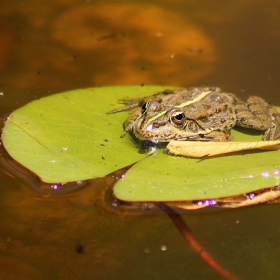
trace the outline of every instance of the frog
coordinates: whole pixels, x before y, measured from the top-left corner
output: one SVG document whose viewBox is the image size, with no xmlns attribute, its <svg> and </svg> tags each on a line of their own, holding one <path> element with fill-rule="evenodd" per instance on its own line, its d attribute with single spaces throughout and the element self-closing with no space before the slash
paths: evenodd
<svg viewBox="0 0 280 280">
<path fill-rule="evenodd" d="M 183 141 L 213 141 L 226 142 L 234 140 L 230 130 L 235 126 L 248 128 L 260 131 L 263 135 L 263 140 L 270 141 L 277 139 L 280 135 L 280 114 L 268 103 L 260 97 L 256 96 L 250 96 L 245 102 L 238 98 L 235 94 L 224 92 L 218 87 L 189 87 L 191 88 L 172 89 L 168 89 L 150 96 L 142 98 L 126 99 L 120 100 L 127 105 L 114 110 L 108 113 L 114 113 L 126 110 L 130 110 L 130 114 L 124 124 L 124 131 L 121 137 L 123 137 L 129 132 L 137 141 L 144 142 L 150 142 L 155 144 L 167 142 L 172 140 Z"/>
</svg>

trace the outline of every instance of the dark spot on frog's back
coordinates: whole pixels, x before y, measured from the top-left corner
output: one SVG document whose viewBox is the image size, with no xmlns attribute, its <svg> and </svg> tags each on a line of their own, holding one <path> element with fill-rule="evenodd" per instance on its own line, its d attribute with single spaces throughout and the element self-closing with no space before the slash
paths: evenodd
<svg viewBox="0 0 280 280">
<path fill-rule="evenodd" d="M 209 121 L 210 120 L 206 117 L 202 118 L 200 118 L 200 122 L 201 121 L 204 123 L 208 123 Z"/>
<path fill-rule="evenodd" d="M 211 108 L 211 105 L 206 104 L 202 104 L 204 109 L 207 110 Z"/>
<path fill-rule="evenodd" d="M 195 106 L 197 105 L 191 104 L 186 107 L 189 109 L 194 109 L 194 111 L 197 107 Z M 210 106 L 209 105 L 209 107 L 210 107 Z"/>
<path fill-rule="evenodd" d="M 209 98 L 210 102 L 222 103 L 223 101 L 223 99 L 220 95 L 216 94 L 211 94 Z"/>
<path fill-rule="evenodd" d="M 164 95 L 174 94 L 175 92 L 171 90 L 165 90 L 161 93 Z"/>
</svg>

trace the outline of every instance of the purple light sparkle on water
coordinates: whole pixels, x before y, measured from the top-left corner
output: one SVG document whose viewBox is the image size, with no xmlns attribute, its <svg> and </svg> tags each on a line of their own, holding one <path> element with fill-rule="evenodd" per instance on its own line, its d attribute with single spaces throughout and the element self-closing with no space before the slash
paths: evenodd
<svg viewBox="0 0 280 280">
<path fill-rule="evenodd" d="M 58 184 L 53 184 L 52 187 L 54 190 L 57 190 L 59 186 Z"/>
<path fill-rule="evenodd" d="M 196 204 L 200 206 L 204 205 L 207 206 L 212 206 L 216 205 L 216 201 L 213 199 L 208 199 L 206 200 L 200 201 L 196 201 Z"/>
</svg>

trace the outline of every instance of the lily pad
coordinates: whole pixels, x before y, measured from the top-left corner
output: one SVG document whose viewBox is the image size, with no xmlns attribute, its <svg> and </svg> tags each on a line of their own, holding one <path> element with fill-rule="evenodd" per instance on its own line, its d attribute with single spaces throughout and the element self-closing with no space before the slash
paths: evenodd
<svg viewBox="0 0 280 280">
<path fill-rule="evenodd" d="M 116 197 L 121 200 L 130 201 L 184 201 L 226 197 L 248 193 L 265 188 L 279 185 L 280 167 L 280 150 L 274 151 L 249 151 L 209 158 L 201 159 L 179 157 L 165 154 L 165 151 L 157 150 L 155 154 L 133 166 L 115 186 L 114 191 Z M 262 137 L 259 132 L 241 128 L 232 129 L 232 133 L 236 142 L 249 141 L 261 141 Z M 280 108 L 276 108 L 279 112 Z"/>
<path fill-rule="evenodd" d="M 117 100 L 126 97 L 147 96 L 171 87 L 153 86 L 130 86 L 128 87 L 106 87 L 72 91 L 58 94 L 34 101 L 15 111 L 11 114 L 5 125 L 2 135 L 3 144 L 10 155 L 21 164 L 37 174 L 46 183 L 63 183 L 101 177 L 131 164 L 137 162 L 114 187 L 114 193 L 118 199 L 129 201 L 180 201 L 224 197 L 246 193 L 279 184 L 280 158 L 280 151 L 250 151 L 203 159 L 197 159 L 168 155 L 166 150 L 156 150 L 153 155 L 141 154 L 133 144 L 129 135 L 119 138 L 123 131 L 122 125 L 128 115 L 127 111 L 109 115 L 105 114 L 118 106 Z M 249 130 L 239 129 L 232 131 L 235 141 L 261 141 L 261 134 Z"/>
<path fill-rule="evenodd" d="M 40 177 L 42 181 L 49 183 L 63 183 L 102 177 L 116 170 L 120 169 L 148 156 L 138 153 L 132 144 L 130 137 L 119 138 L 123 131 L 122 125 L 127 117 L 127 112 L 111 115 L 105 114 L 119 105 L 117 100 L 128 96 L 143 96 L 166 89 L 166 87 L 156 86 L 145 87 L 137 86 L 129 87 L 109 87 L 75 90 L 54 95 L 34 101 L 16 110 L 9 117 L 2 132 L 2 141 L 10 156 Z"/>
<path fill-rule="evenodd" d="M 178 201 L 199 200 L 232 196 L 247 193 L 271 186 L 275 186 L 279 184 L 280 159 L 280 151 L 257 152 L 248 154 L 237 154 L 202 160 L 167 155 L 159 150 L 153 155 L 130 168 L 123 178 L 115 185 L 114 190 L 115 195 L 118 199 L 128 201 Z"/>
</svg>

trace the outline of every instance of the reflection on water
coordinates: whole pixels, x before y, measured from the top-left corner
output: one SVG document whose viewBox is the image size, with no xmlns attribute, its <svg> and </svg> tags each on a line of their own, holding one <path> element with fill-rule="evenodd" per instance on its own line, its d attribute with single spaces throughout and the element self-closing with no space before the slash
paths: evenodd
<svg viewBox="0 0 280 280">
<path fill-rule="evenodd" d="M 71 183 L 65 184 L 48 184 L 43 182 L 34 174 L 9 157 L 4 150 L 0 159 L 1 166 L 5 171 L 19 179 L 28 185 L 32 191 L 43 197 L 58 196 L 74 192 L 82 188 L 87 185 L 88 181 L 79 181 Z"/>
<path fill-rule="evenodd" d="M 258 95 L 275 104 L 279 104 L 279 22 L 280 5 L 277 0 L 261 1 L 247 0 L 240 2 L 218 0 L 198 2 L 193 0 L 159 1 L 80 1 L 75 0 L 65 1 L 4 1 L 0 3 L 0 21 L 2 28 L 0 32 L 0 87 L 1 113 L 11 111 L 31 100 L 53 93 L 75 88 L 121 84 L 160 84 L 181 86 L 200 85 L 215 85 L 244 97 Z M 104 203 L 104 196 L 111 179 L 100 180 L 96 183 L 88 183 L 76 192 L 56 197 L 42 197 L 31 191 L 23 181 L 17 179 L 2 166 L 1 171 L 0 231 L 1 265 L 0 275 L 6 279 L 18 278 L 25 279 L 92 279 L 159 279 L 171 278 L 176 279 L 217 279 L 216 274 L 203 264 L 182 239 L 165 215 L 140 215 L 136 216 L 114 211 Z M 279 273 L 279 205 L 269 205 L 228 211 L 191 213 L 182 216 L 191 230 L 210 253 L 235 276 L 246 279 L 255 274 L 261 279 L 275 279 Z"/>
<path fill-rule="evenodd" d="M 93 67 L 97 66 L 99 70 L 94 73 L 92 83 L 107 85 L 112 84 L 164 84 L 169 76 L 169 85 L 176 85 L 186 78 L 192 83 L 201 77 L 212 73 L 215 56 L 213 43 L 202 31 L 185 17 L 155 5 L 131 4 L 100 3 L 96 5 L 82 5 L 66 11 L 58 16 L 53 23 L 51 37 L 65 46 L 80 52 L 90 51 L 93 55 Z M 77 38 L 77 40 L 69 40 L 69 38 Z M 100 61 L 96 57 L 104 58 Z M 109 70 L 112 75 L 107 75 Z M 183 64 L 189 64 L 188 68 Z M 112 14 L 107 11 L 114 11 Z"/>
</svg>

